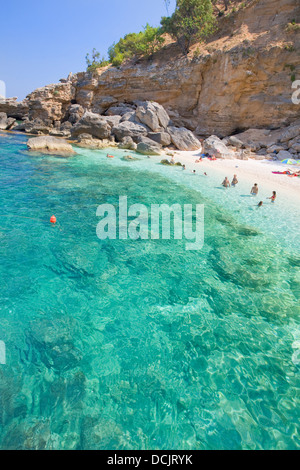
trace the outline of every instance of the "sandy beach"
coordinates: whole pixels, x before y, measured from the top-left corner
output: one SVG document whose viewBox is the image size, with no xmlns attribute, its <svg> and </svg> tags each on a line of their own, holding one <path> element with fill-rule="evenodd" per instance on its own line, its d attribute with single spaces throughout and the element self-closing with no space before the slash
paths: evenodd
<svg viewBox="0 0 300 470">
<path fill-rule="evenodd" d="M 205 158 L 200 163 L 195 163 L 200 154 L 199 150 L 194 152 L 178 151 L 174 152 L 174 161 L 184 163 L 187 170 L 195 170 L 200 173 L 206 172 L 208 174 L 220 174 L 220 185 L 226 175 L 231 183 L 234 174 L 236 174 L 239 182 L 244 182 L 249 184 L 249 192 L 254 183 L 257 183 L 259 188 L 263 188 L 271 193 L 274 190 L 280 193 L 285 198 L 292 199 L 295 201 L 299 200 L 300 194 L 300 178 L 271 173 L 274 171 L 284 171 L 288 169 L 295 170 L 300 170 L 300 165 L 289 165 L 274 161 L 247 159 L 249 160 L 229 159 L 219 159 L 212 161 Z"/>
</svg>

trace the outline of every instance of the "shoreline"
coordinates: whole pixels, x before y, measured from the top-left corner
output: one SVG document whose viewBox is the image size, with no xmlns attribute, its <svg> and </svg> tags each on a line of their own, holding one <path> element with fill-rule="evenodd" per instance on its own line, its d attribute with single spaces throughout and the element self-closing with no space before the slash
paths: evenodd
<svg viewBox="0 0 300 470">
<path fill-rule="evenodd" d="M 236 174 L 239 183 L 249 184 L 249 193 L 254 183 L 257 183 L 259 188 L 266 190 L 272 194 L 273 189 L 282 195 L 286 198 L 295 202 L 300 196 L 300 177 L 291 177 L 287 175 L 274 174 L 273 171 L 284 171 L 288 169 L 300 170 L 300 160 L 298 165 L 292 165 L 284 164 L 279 161 L 259 160 L 250 159 L 246 160 L 234 159 L 219 159 L 212 161 L 205 158 L 200 163 L 194 163 L 201 153 L 199 150 L 194 152 L 178 151 L 174 152 L 174 161 L 179 162 L 185 165 L 187 170 L 196 170 L 196 174 L 205 172 L 210 173 L 220 173 L 220 185 L 226 175 L 231 183 L 234 174 Z"/>
<path fill-rule="evenodd" d="M 291 177 L 287 175 L 274 174 L 273 171 L 284 171 L 288 169 L 300 170 L 300 159 L 298 165 L 290 165 L 282 163 L 279 161 L 272 161 L 265 159 L 258 159 L 248 158 L 248 160 L 242 160 L 237 158 L 229 159 L 224 159 L 218 158 L 213 161 L 204 158 L 200 163 L 195 163 L 203 151 L 200 149 L 193 151 L 188 151 L 172 150 L 175 163 L 179 162 L 185 165 L 187 171 L 191 171 L 196 170 L 196 174 L 206 173 L 216 176 L 217 172 L 220 176 L 220 185 L 226 175 L 231 183 L 234 174 L 236 174 L 239 183 L 249 184 L 249 194 L 254 182 L 258 184 L 259 189 L 263 189 L 267 191 L 271 194 L 273 190 L 291 202 L 296 202 L 300 195 L 300 177 Z M 99 148 L 80 147 L 89 151 L 98 150 L 98 151 L 115 150 L 122 151 L 127 154 L 131 153 L 145 159 L 146 155 L 140 154 L 134 151 L 112 147 Z M 27 137 L 32 135 L 27 133 L 10 131 L 1 131 L 0 136 L 15 135 Z M 159 163 L 163 159 L 171 159 L 170 155 L 165 152 L 160 155 L 149 157 Z M 70 142 L 73 147 L 78 145 Z"/>
</svg>

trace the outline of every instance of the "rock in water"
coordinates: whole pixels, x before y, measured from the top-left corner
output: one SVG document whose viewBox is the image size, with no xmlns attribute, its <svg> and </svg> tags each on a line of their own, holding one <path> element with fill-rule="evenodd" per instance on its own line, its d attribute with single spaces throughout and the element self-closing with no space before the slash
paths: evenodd
<svg viewBox="0 0 300 470">
<path fill-rule="evenodd" d="M 13 118 L 8 118 L 6 114 L 1 112 L 0 115 L 0 130 L 8 130 L 12 127 L 16 120 Z"/>
<path fill-rule="evenodd" d="M 39 136 L 41 137 L 32 138 L 28 140 L 27 145 L 28 149 L 34 151 L 41 151 L 55 154 L 64 155 L 75 154 L 75 152 L 70 144 L 66 140 L 57 138 L 50 136 Z"/>
</svg>

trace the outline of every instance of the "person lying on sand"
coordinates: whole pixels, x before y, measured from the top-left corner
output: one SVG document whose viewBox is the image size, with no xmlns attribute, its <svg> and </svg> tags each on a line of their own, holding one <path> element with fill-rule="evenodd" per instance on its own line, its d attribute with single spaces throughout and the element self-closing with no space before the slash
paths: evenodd
<svg viewBox="0 0 300 470">
<path fill-rule="evenodd" d="M 255 183 L 251 190 L 250 194 L 253 195 L 255 195 L 255 197 L 258 193 L 258 187 L 257 183 Z"/>
</svg>

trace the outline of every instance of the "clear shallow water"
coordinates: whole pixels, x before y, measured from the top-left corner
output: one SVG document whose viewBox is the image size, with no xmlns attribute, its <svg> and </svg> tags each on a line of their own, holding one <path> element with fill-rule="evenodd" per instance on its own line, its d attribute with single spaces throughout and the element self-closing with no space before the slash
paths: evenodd
<svg viewBox="0 0 300 470">
<path fill-rule="evenodd" d="M 80 154 L 69 159 L 27 154 L 23 136 L 0 140 L 1 261 L 0 308 L 0 339 L 6 343 L 7 365 L 0 365 L 0 449 L 299 449 L 299 330 L 300 256 L 297 248 L 281 237 L 283 230 L 264 218 L 254 219 L 243 198 L 234 209 L 204 177 L 202 192 L 196 179 L 181 183 L 182 176 L 143 158 L 136 162 L 106 159 L 105 152 L 79 150 Z M 200 252 L 186 252 L 184 241 L 165 240 L 145 241 L 101 241 L 96 237 L 97 205 L 108 202 L 117 205 L 119 195 L 128 195 L 128 203 L 205 203 L 205 246 Z M 60 223 L 53 227 L 48 221 L 53 213 Z"/>
</svg>

